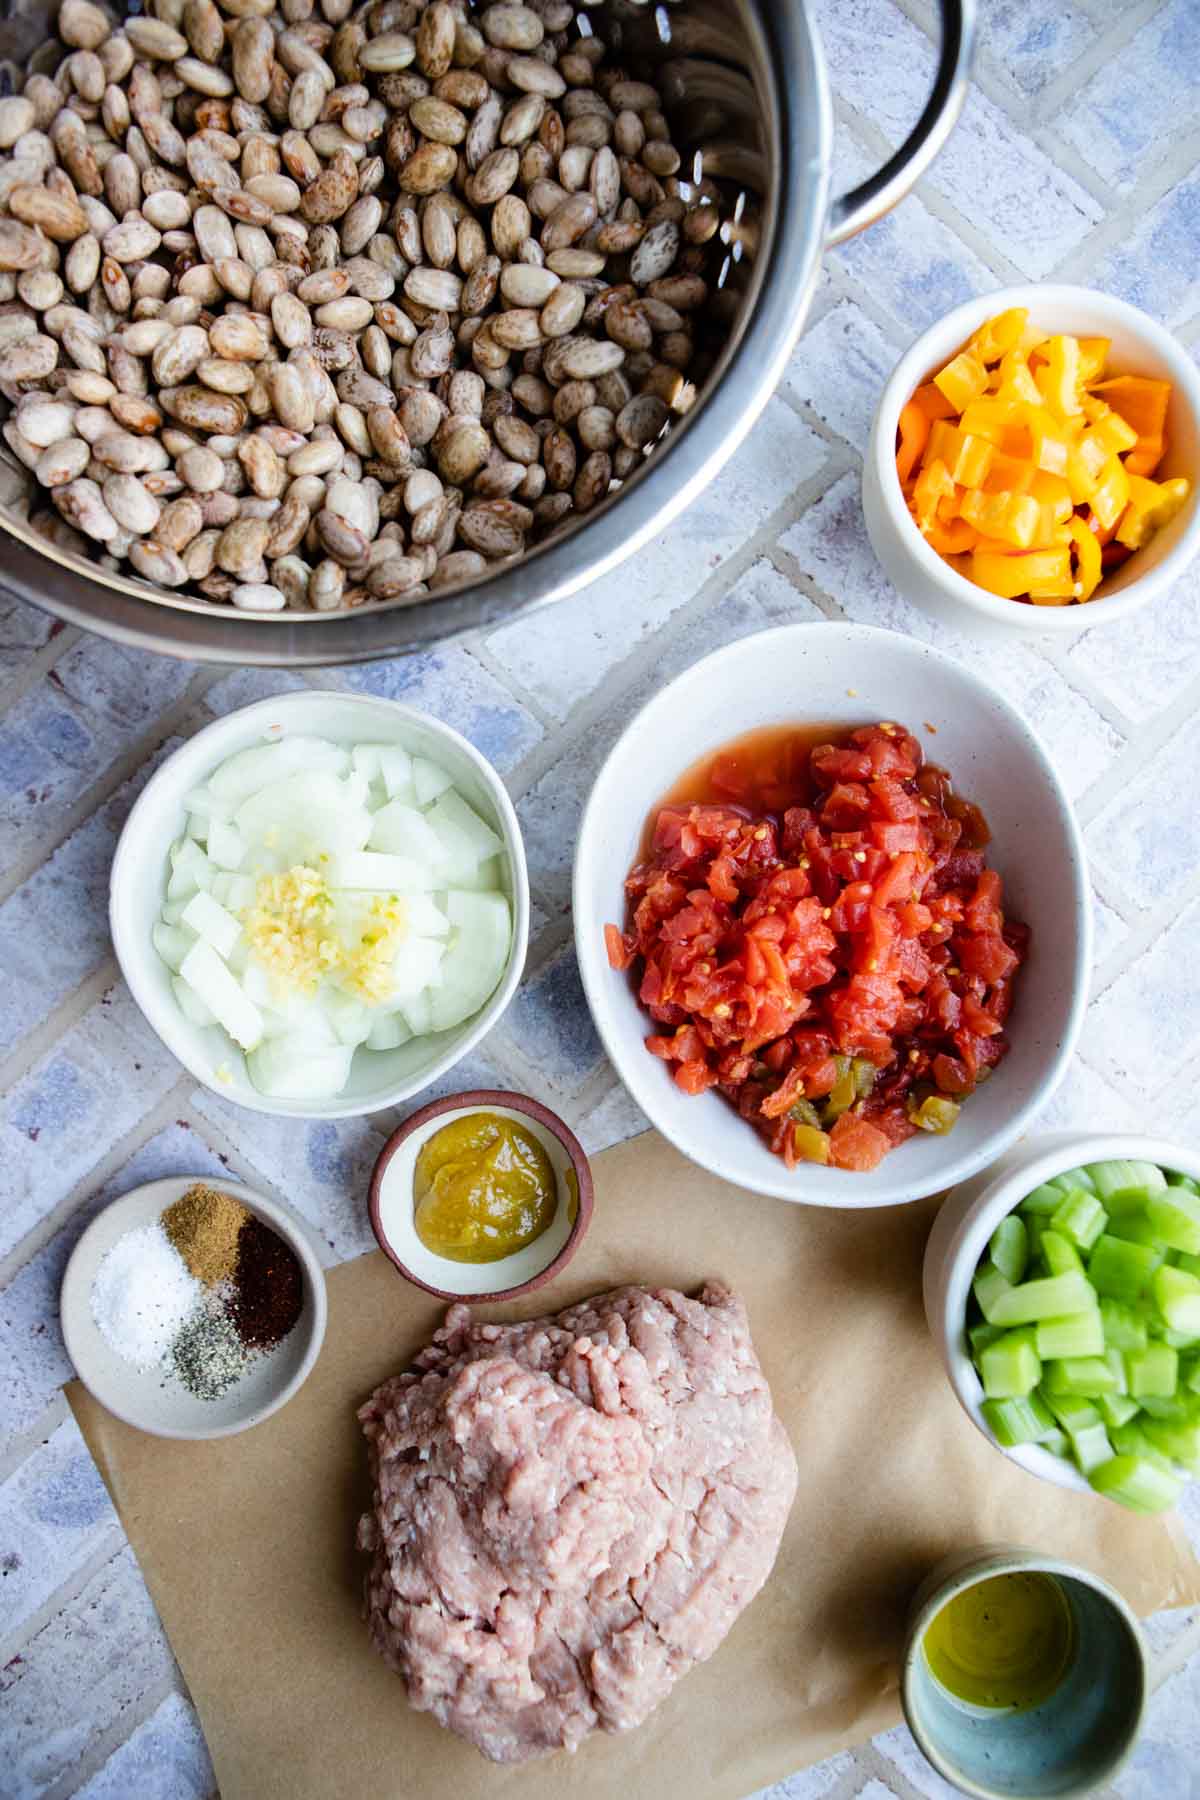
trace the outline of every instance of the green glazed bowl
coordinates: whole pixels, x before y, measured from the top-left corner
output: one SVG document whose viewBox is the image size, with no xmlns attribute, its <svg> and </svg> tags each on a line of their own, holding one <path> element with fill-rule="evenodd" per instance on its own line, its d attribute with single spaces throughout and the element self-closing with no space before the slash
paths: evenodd
<svg viewBox="0 0 1200 1800">
<path fill-rule="evenodd" d="M 997 1547 L 960 1552 L 938 1565 L 919 1587 L 909 1613 L 901 1673 L 902 1710 L 917 1744 L 934 1769 L 975 1800 L 1069 1800 L 1109 1782 L 1132 1749 L 1144 1716 L 1148 1686 L 1148 1657 L 1136 1617 L 1115 1589 L 1082 1567 L 1021 1547 Z M 988 1713 L 952 1700 L 932 1676 L 922 1649 L 925 1632 L 939 1611 L 966 1588 L 1001 1574 L 1033 1572 L 1055 1576 L 1064 1590 L 1074 1620 L 1076 1651 L 1063 1683 L 1044 1701 L 1028 1710 Z"/>
</svg>

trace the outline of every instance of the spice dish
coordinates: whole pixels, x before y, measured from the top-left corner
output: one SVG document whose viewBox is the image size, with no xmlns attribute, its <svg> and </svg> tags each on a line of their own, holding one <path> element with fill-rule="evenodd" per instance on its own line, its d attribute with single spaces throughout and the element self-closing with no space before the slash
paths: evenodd
<svg viewBox="0 0 1200 1800">
<path fill-rule="evenodd" d="M 81 1381 L 113 1415 L 152 1435 L 197 1440 L 233 1435 L 259 1423 L 285 1404 L 305 1381 L 320 1351 L 326 1320 L 325 1284 L 320 1262 L 305 1229 L 284 1208 L 237 1182 L 168 1177 L 133 1190 L 105 1208 L 82 1234 L 64 1273 L 60 1306 L 64 1342 Z"/>
<path fill-rule="evenodd" d="M 587 997 L 605 1047 L 637 1103 L 682 1152 L 739 1187 L 781 1198 L 842 1207 L 896 1204 L 934 1193 L 988 1163 L 1045 1104 L 1065 1070 L 1081 1021 L 1090 961 L 1090 917 L 1083 850 L 1070 804 L 1040 742 L 1006 699 L 943 653 L 894 634 L 859 625 L 790 626 L 743 639 L 694 666 L 653 699 L 626 729 L 597 778 L 581 824 L 573 878 L 576 947 Z M 816 725 L 835 737 L 874 719 L 911 723 L 927 758 L 952 772 L 956 789 L 979 807 L 991 832 L 987 861 L 1003 878 L 1005 915 L 1029 927 L 1028 954 L 1017 978 L 1012 1016 L 1003 1025 L 1012 1047 L 999 1068 L 970 1098 L 953 1130 L 941 1136 L 920 1130 L 865 1173 L 807 1163 L 790 1170 L 717 1093 L 688 1094 L 645 1046 L 651 1022 L 639 1001 L 636 983 L 610 967 L 604 927 L 624 917 L 624 880 L 640 853 L 647 816 L 691 766 L 730 740 L 767 727 Z"/>
<path fill-rule="evenodd" d="M 1200 547 L 1200 374 L 1187 350 L 1150 316 L 1128 303 L 1086 287 L 1035 284 L 996 291 L 969 300 L 924 333 L 900 360 L 883 387 L 863 468 L 862 504 L 867 531 L 876 554 L 890 580 L 904 597 L 946 624 L 986 639 L 1038 634 L 1067 639 L 1089 628 L 1130 617 L 1175 582 Z M 896 453 L 901 414 L 913 395 L 993 318 L 1025 308 L 1029 325 L 1045 333 L 1109 343 L 1107 374 L 1147 376 L 1171 385 L 1163 432 L 1164 452 L 1153 470 L 1156 483 L 1181 478 L 1190 484 L 1188 496 L 1173 517 L 1124 563 L 1108 572 L 1086 605 L 1030 605 L 985 590 L 949 563 L 926 541 L 911 515 L 897 474 Z"/>
<path fill-rule="evenodd" d="M 500 1090 L 478 1090 L 442 1098 L 413 1113 L 388 1139 L 372 1173 L 369 1204 L 372 1228 L 380 1247 L 407 1280 L 444 1300 L 506 1300 L 531 1292 L 560 1274 L 574 1256 L 590 1224 L 593 1204 L 593 1186 L 588 1157 L 572 1132 L 558 1116 L 533 1097 Z M 493 1124 L 493 1138 L 508 1124 L 545 1156 L 554 1184 L 554 1211 L 541 1227 L 524 1232 L 502 1255 L 468 1248 L 451 1256 L 429 1246 L 438 1240 L 419 1227 L 422 1184 L 427 1200 L 451 1199 L 429 1168 L 429 1152 L 440 1132 L 454 1160 L 442 1160 L 442 1172 L 470 1179 L 481 1158 L 494 1162 L 497 1151 L 475 1132 L 453 1143 L 450 1132 L 482 1119 Z M 480 1222 L 495 1205 L 495 1189 L 475 1186 L 475 1211 Z M 504 1168 L 512 1167 L 511 1140 L 498 1146 Z"/>
</svg>

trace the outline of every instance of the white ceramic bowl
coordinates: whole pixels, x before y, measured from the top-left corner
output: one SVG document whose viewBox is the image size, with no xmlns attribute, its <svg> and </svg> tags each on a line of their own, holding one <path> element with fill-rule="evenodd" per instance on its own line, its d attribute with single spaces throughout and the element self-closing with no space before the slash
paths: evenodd
<svg viewBox="0 0 1200 1800">
<path fill-rule="evenodd" d="M 119 964 L 138 1006 L 165 1045 L 200 1082 L 222 1096 L 261 1113 L 308 1118 L 339 1118 L 366 1114 L 410 1099 L 465 1057 L 505 1011 L 518 985 L 527 949 L 529 904 L 525 855 L 515 811 L 497 772 L 464 737 L 428 714 L 383 698 L 304 690 L 255 703 L 213 722 L 176 751 L 150 780 L 131 811 L 118 842 L 111 875 L 110 926 Z M 504 881 L 512 909 L 513 937 L 506 974 L 484 1008 L 449 1031 L 417 1037 L 392 1052 L 357 1050 L 345 1090 L 333 1099 L 310 1101 L 270 1098 L 251 1084 L 241 1053 L 220 1027 L 196 1027 L 181 1013 L 170 985 L 170 972 L 154 948 L 150 934 L 164 899 L 169 845 L 185 830 L 183 799 L 233 753 L 286 732 L 305 732 L 343 743 L 388 742 L 433 759 L 450 772 L 456 787 L 504 840 Z"/>
<path fill-rule="evenodd" d="M 954 1190 L 943 1203 L 928 1241 L 923 1268 L 923 1289 L 926 1317 L 958 1400 L 975 1425 L 995 1447 L 1027 1471 L 1060 1486 L 1091 1493 L 1090 1486 L 1074 1465 L 1033 1444 L 1011 1448 L 999 1445 L 982 1415 L 983 1388 L 970 1358 L 966 1334 L 967 1303 L 974 1274 L 994 1229 L 1037 1185 L 1070 1168 L 1109 1159 L 1140 1159 L 1200 1179 L 1200 1151 L 1165 1140 L 1129 1134 L 1109 1135 L 1071 1132 L 1039 1135 L 1013 1147 L 1000 1161 Z"/>
<path fill-rule="evenodd" d="M 1038 737 L 1003 696 L 939 650 L 873 627 L 829 623 L 778 628 L 742 639 L 698 663 L 658 694 L 626 728 L 596 780 L 581 823 L 574 870 L 575 939 L 583 983 L 601 1039 L 629 1091 L 660 1131 L 697 1163 L 742 1188 L 790 1200 L 849 1208 L 889 1205 L 935 1193 L 982 1169 L 1021 1133 L 1057 1086 L 1071 1055 L 1083 1014 L 1090 969 L 1091 924 L 1084 851 L 1069 801 Z M 888 718 L 913 728 L 929 759 L 948 768 L 958 793 L 981 805 L 993 833 L 989 859 L 1004 879 L 1006 909 L 1032 927 L 1031 953 L 1018 979 L 1010 1032 L 1013 1048 L 992 1079 L 967 1102 L 953 1131 L 943 1137 L 921 1135 L 894 1150 L 870 1173 L 853 1173 L 806 1164 L 790 1172 L 718 1093 L 687 1097 L 643 1043 L 653 1028 L 629 975 L 612 972 L 604 949 L 604 924 L 625 924 L 624 878 L 637 857 L 644 821 L 680 775 L 703 756 L 757 726 L 816 723 L 844 729 Z"/>
<path fill-rule="evenodd" d="M 1200 547 L 1200 373 L 1188 352 L 1164 328 L 1138 308 L 1090 288 L 1047 284 L 1006 288 L 968 301 L 923 334 L 900 360 L 882 391 L 863 468 L 863 509 L 868 535 L 886 573 L 901 595 L 942 621 L 980 636 L 1028 635 L 1070 637 L 1093 626 L 1129 617 L 1176 581 Z M 1193 491 L 1179 515 L 1101 585 L 1095 597 L 1085 605 L 1035 606 L 989 594 L 955 571 L 926 543 L 907 510 L 895 470 L 895 443 L 900 412 L 918 385 L 947 361 L 986 320 L 1011 307 L 1028 307 L 1032 323 L 1049 331 L 1111 338 L 1110 370 L 1166 378 L 1173 384 L 1167 423 L 1167 451 L 1154 479 L 1183 474 L 1193 482 Z"/>
<path fill-rule="evenodd" d="M 303 1310 L 291 1332 L 275 1348 L 255 1359 L 241 1378 L 223 1396 L 207 1401 L 190 1394 L 177 1380 L 165 1380 L 161 1370 L 141 1371 L 116 1354 L 99 1330 L 91 1311 L 91 1290 L 99 1263 L 121 1236 L 157 1221 L 163 1211 L 199 1182 L 209 1186 L 208 1177 L 168 1177 L 140 1186 L 110 1204 L 91 1222 L 75 1246 L 64 1273 L 60 1304 L 61 1326 L 67 1351 L 84 1386 L 117 1418 L 152 1435 L 201 1441 L 233 1435 L 256 1425 L 281 1408 L 297 1392 L 316 1362 L 325 1335 L 327 1308 L 324 1274 L 312 1243 L 303 1227 L 282 1207 L 235 1181 L 221 1181 L 220 1190 L 238 1199 L 283 1239 L 300 1261 L 304 1286 Z"/>
</svg>

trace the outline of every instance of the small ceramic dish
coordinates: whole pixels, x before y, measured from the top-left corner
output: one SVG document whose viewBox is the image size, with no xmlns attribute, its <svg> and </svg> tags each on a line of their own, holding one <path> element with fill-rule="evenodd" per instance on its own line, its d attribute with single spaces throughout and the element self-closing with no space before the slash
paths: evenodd
<svg viewBox="0 0 1200 1800">
<path fill-rule="evenodd" d="M 855 625 L 826 623 L 779 628 L 741 639 L 693 666 L 661 691 L 629 724 L 597 776 L 580 826 L 574 870 L 574 921 L 577 956 L 591 1012 L 610 1058 L 638 1105 L 683 1154 L 737 1187 L 783 1199 L 846 1208 L 893 1205 L 940 1191 L 990 1164 L 1044 1106 L 1066 1069 L 1082 1020 L 1090 971 L 1091 916 L 1084 851 L 1069 801 L 1040 741 L 1008 700 L 944 653 L 893 632 Z M 1008 1055 L 993 1077 L 970 1098 L 950 1134 L 916 1136 L 888 1154 L 875 1170 L 857 1174 L 804 1162 L 790 1171 L 717 1091 L 686 1095 L 644 1043 L 654 1026 L 638 1001 L 635 980 L 611 970 L 603 927 L 625 922 L 624 878 L 637 857 L 646 819 L 683 773 L 703 757 L 758 726 L 817 723 L 837 731 L 880 720 L 897 720 L 917 733 L 928 759 L 949 769 L 956 792 L 981 806 L 992 833 L 988 860 L 1003 878 L 1006 910 L 1032 927 L 1030 954 L 1016 984 Z"/>
<path fill-rule="evenodd" d="M 240 1183 L 223 1179 L 219 1189 L 240 1201 L 284 1241 L 300 1261 L 304 1287 L 302 1313 L 290 1333 L 274 1349 L 255 1357 L 243 1375 L 226 1393 L 213 1400 L 199 1399 L 161 1369 L 140 1370 L 116 1354 L 98 1328 L 91 1307 L 92 1288 L 100 1261 L 125 1233 L 153 1224 L 167 1208 L 198 1183 L 212 1185 L 207 1177 L 168 1177 L 138 1187 L 107 1206 L 85 1229 L 65 1269 L 60 1298 L 61 1327 L 67 1351 L 85 1388 L 118 1419 L 152 1435 L 189 1440 L 204 1440 L 230 1436 L 255 1426 L 283 1407 L 301 1387 L 317 1360 L 325 1334 L 327 1309 L 324 1275 L 310 1238 L 296 1219 L 277 1204 Z"/>
<path fill-rule="evenodd" d="M 996 1225 L 1035 1187 L 1069 1168 L 1110 1159 L 1141 1159 L 1200 1179 L 1200 1151 L 1160 1139 L 1129 1134 L 1109 1135 L 1074 1132 L 1038 1135 L 1014 1147 L 995 1164 L 955 1189 L 944 1201 L 930 1234 L 924 1259 L 923 1289 L 926 1317 L 956 1396 L 969 1417 L 994 1447 L 1029 1472 L 1062 1487 L 1090 1494 L 1094 1492 L 1075 1465 L 1034 1444 L 1009 1448 L 998 1444 L 982 1413 L 983 1387 L 971 1359 L 966 1334 L 967 1304 L 974 1275 Z"/>
<path fill-rule="evenodd" d="M 924 333 L 901 359 L 883 387 L 863 468 L 863 507 L 868 536 L 885 571 L 901 595 L 947 624 L 984 637 L 1044 635 L 1067 639 L 1091 627 L 1128 618 L 1171 585 L 1200 548 L 1200 374 L 1188 351 L 1144 311 L 1090 288 L 1046 284 L 1001 289 L 968 301 Z M 1173 384 L 1166 431 L 1167 451 L 1154 479 L 1180 475 L 1190 478 L 1194 488 L 1180 514 L 1100 585 L 1093 599 L 1083 605 L 1039 606 L 990 594 L 950 567 L 925 541 L 908 512 L 894 466 L 899 414 L 919 384 L 947 361 L 986 320 L 1014 306 L 1028 308 L 1031 323 L 1050 332 L 1110 338 L 1110 372 L 1166 378 Z"/>
<path fill-rule="evenodd" d="M 477 1090 L 443 1098 L 415 1112 L 389 1138 L 376 1163 L 370 1185 L 369 1209 L 372 1227 L 380 1247 L 409 1282 L 446 1301 L 508 1300 L 540 1288 L 562 1271 L 574 1257 L 589 1226 L 593 1207 L 593 1186 L 588 1157 L 572 1132 L 556 1114 L 532 1097 L 500 1090 Z M 449 1259 L 427 1249 L 417 1235 L 414 1222 L 414 1177 L 418 1153 L 433 1133 L 455 1120 L 477 1112 L 497 1113 L 530 1129 L 544 1148 L 557 1175 L 558 1203 L 554 1219 L 541 1236 L 513 1254 L 489 1263 L 470 1263 Z"/>
<path fill-rule="evenodd" d="M 527 947 L 529 907 L 525 854 L 515 812 L 499 774 L 464 737 L 428 714 L 386 699 L 305 689 L 255 703 L 211 723 L 175 752 L 151 778 L 131 811 L 117 843 L 110 884 L 110 926 L 118 961 L 136 1002 L 158 1036 L 190 1073 L 213 1091 L 257 1112 L 305 1118 L 338 1118 L 362 1115 L 404 1102 L 441 1077 L 472 1050 L 505 1011 L 518 985 Z M 512 912 L 512 940 L 504 976 L 488 1001 L 475 1014 L 450 1030 L 414 1037 L 393 1051 L 356 1050 L 345 1090 L 333 1099 L 305 1100 L 267 1097 L 251 1083 L 242 1054 L 219 1026 L 195 1026 L 182 1014 L 170 984 L 171 973 L 153 945 L 151 934 L 164 900 L 169 845 L 185 831 L 184 798 L 232 753 L 275 740 L 285 732 L 308 733 L 341 743 L 386 742 L 432 759 L 449 772 L 457 789 L 503 840 L 503 879 Z"/>
<path fill-rule="evenodd" d="M 909 1614 L 901 1672 L 901 1697 L 905 1717 L 920 1750 L 943 1778 L 976 1800 L 1070 1800 L 1110 1781 L 1131 1752 L 1145 1713 L 1149 1674 L 1147 1650 L 1135 1615 L 1117 1591 L 1085 1568 L 1030 1550 L 1007 1547 L 961 1553 L 937 1565 L 918 1590 Z M 1069 1613 L 1073 1648 L 1060 1684 L 1042 1703 L 1020 1710 L 989 1710 L 955 1699 L 934 1677 L 922 1646 L 930 1624 L 948 1603 L 976 1584 L 1011 1574 L 1045 1575 L 1056 1580 Z"/>
</svg>

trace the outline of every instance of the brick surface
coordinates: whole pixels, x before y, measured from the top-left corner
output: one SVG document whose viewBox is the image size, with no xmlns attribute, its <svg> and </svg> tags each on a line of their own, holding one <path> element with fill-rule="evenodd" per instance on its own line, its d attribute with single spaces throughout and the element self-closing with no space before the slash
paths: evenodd
<svg viewBox="0 0 1200 1800">
<path fill-rule="evenodd" d="M 993 0 L 981 8 L 981 77 L 945 150 L 914 193 L 869 231 L 824 256 L 810 316 L 776 396 L 725 468 L 685 514 L 612 575 L 553 611 L 402 659 L 319 671 L 217 670 L 137 654 L 63 628 L 0 591 L 0 1232 L 0 1793 L 5 1799 L 208 1800 L 214 1781 L 202 1734 L 121 1530 L 57 1391 L 69 1374 L 56 1301 L 69 1251 L 98 1209 L 127 1188 L 165 1173 L 234 1175 L 281 1198 L 309 1223 L 329 1263 L 373 1247 L 365 1199 L 371 1166 L 388 1134 L 418 1103 L 472 1086 L 543 1092 L 594 1153 L 648 1125 L 607 1065 L 584 1000 L 570 938 L 570 868 L 580 816 L 595 773 L 632 714 L 675 673 L 744 634 L 783 622 L 865 621 L 942 647 L 1000 687 L 1038 731 L 1081 809 L 1093 866 L 1096 971 L 1082 1045 L 1036 1128 L 1155 1129 L 1191 1141 L 1200 1075 L 1200 830 L 1190 756 L 1200 689 L 1200 564 L 1128 625 L 1095 624 L 1075 641 L 985 645 L 938 627 L 899 599 L 878 568 L 862 527 L 858 467 L 882 382 L 912 337 L 963 300 L 1019 277 L 1076 279 L 1130 299 L 1196 344 L 1200 308 L 1200 160 L 1194 160 L 1200 77 L 1194 0 L 1066 0 L 1052 7 Z M 118 830 L 145 778 L 182 735 L 253 700 L 308 687 L 385 695 L 428 710 L 465 733 L 509 780 L 520 811 L 534 893 L 529 974 L 504 1019 L 475 1053 L 410 1103 L 371 1119 L 297 1124 L 241 1110 L 185 1081 L 118 985 L 105 995 L 107 874 Z M 834 100 L 834 192 L 865 179 L 909 130 L 924 106 L 935 61 L 931 0 L 816 0 Z M 1126 1800 L 1193 1800 L 1200 1753 L 1200 1608 L 1150 1621 L 1150 1647 L 1165 1680 L 1134 1758 L 1111 1792 Z M 903 1727 L 778 1784 L 759 1800 L 950 1800 Z M 1200 1482 L 1186 1492 L 1178 1518 L 1200 1550 Z"/>
</svg>

